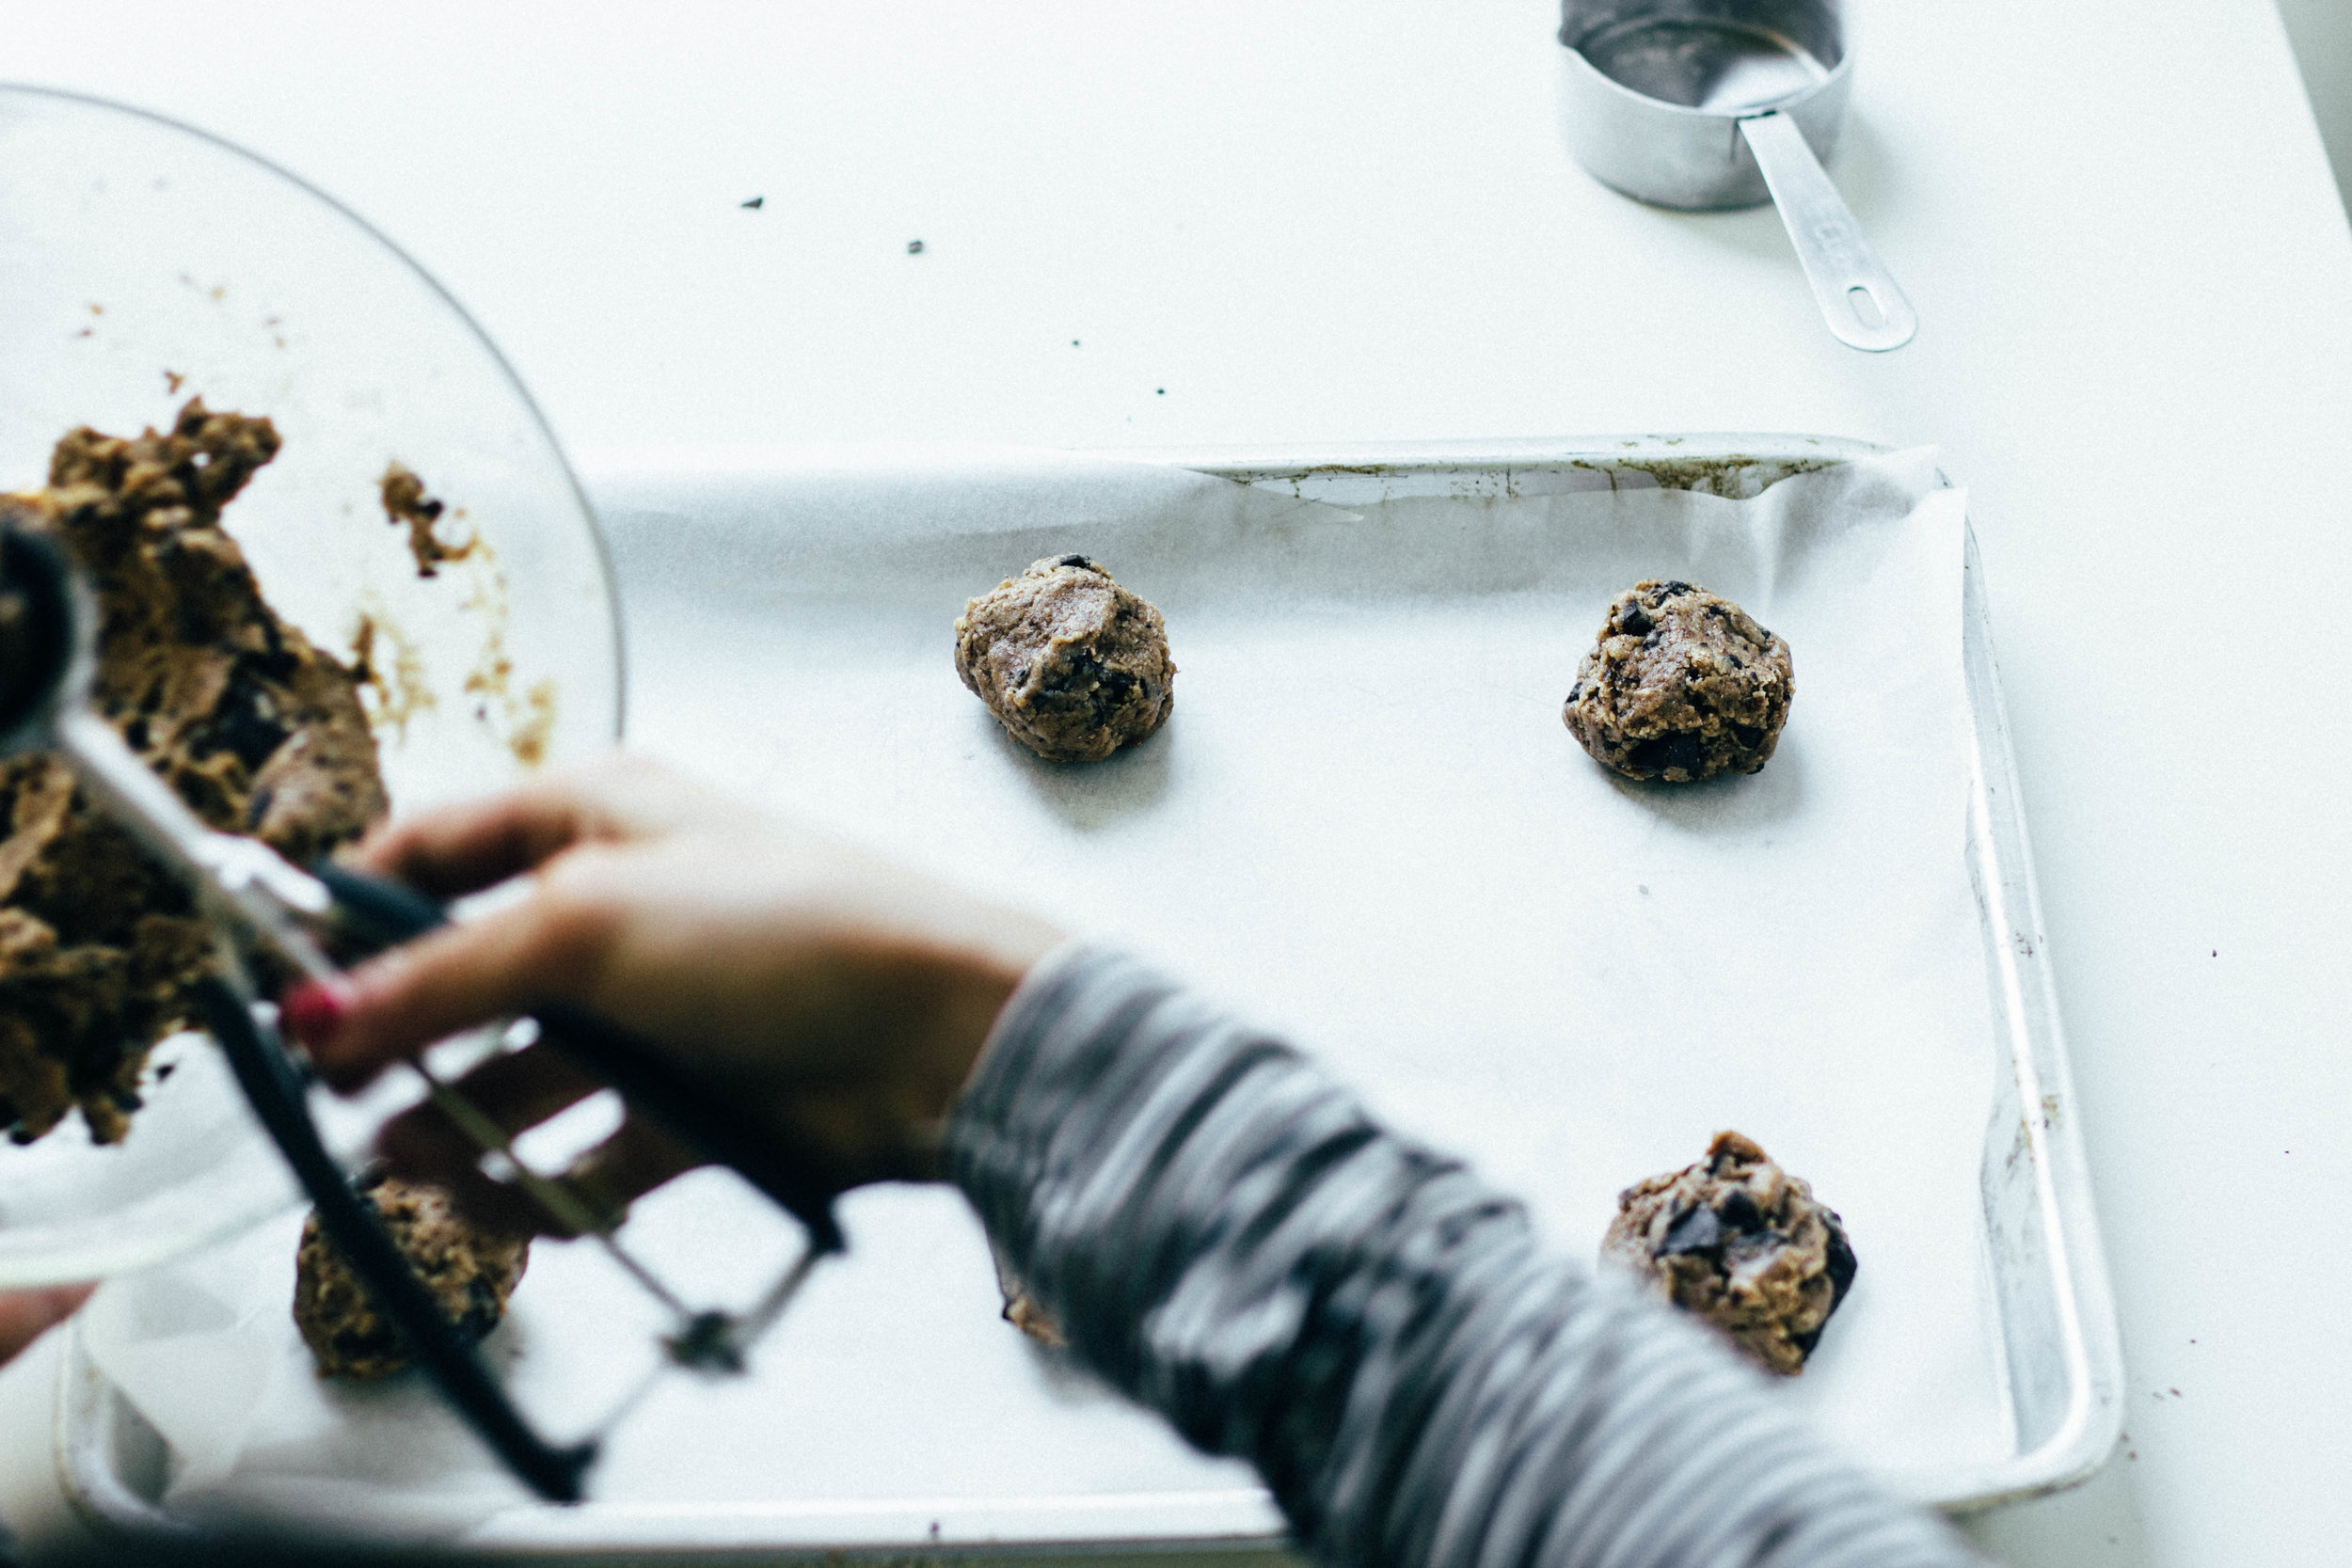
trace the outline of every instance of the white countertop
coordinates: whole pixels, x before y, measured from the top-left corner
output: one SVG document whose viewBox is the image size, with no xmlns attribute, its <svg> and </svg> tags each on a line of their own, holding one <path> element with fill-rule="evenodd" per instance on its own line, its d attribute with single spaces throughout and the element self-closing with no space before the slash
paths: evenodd
<svg viewBox="0 0 2352 1568">
<path fill-rule="evenodd" d="M 156 108 L 231 137 L 327 188 L 398 239 L 472 308 L 573 446 L 955 439 L 1080 446 L 1325 442 L 1689 430 L 1799 430 L 1939 445 L 1973 499 L 2131 1372 L 2125 1452 L 2090 1486 L 1972 1526 L 2008 1561 L 2217 1566 L 2328 1561 L 2352 1535 L 2352 1362 L 2339 1353 L 2352 970 L 2345 960 L 2347 706 L 2329 689 L 2341 637 L 2323 603 L 2352 573 L 2352 243 L 2270 0 L 1861 0 L 1855 113 L 1834 172 L 1923 318 L 1916 342 L 1883 357 L 1844 350 L 1824 332 L 1771 213 L 1681 217 L 1599 190 L 1569 162 L 1555 121 L 1553 10 L 1541 0 L 1191 0 L 1183 6 L 899 0 L 621 6 L 16 3 L 0 73 Z"/>
</svg>

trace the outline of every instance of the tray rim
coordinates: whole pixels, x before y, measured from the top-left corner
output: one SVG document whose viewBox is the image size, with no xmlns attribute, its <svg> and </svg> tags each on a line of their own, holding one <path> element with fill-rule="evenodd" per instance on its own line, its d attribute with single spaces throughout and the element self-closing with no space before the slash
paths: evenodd
<svg viewBox="0 0 2352 1568">
<path fill-rule="evenodd" d="M 2048 1264 L 2068 1375 L 2066 1416 L 2035 1448 L 1983 1464 L 1887 1477 L 1899 1493 L 1950 1513 L 1972 1513 L 2069 1488 L 2099 1472 L 2121 1433 L 2122 1372 L 2120 1335 L 2098 1226 L 1992 634 L 1982 562 L 1972 528 L 1964 530 L 1963 641 L 1972 719 L 1969 846 L 1997 870 L 1979 888 L 1987 920 L 2012 939 L 1989 944 L 2023 1104 L 2042 1107 L 2012 1130 L 2033 1163 L 2035 1196 L 2051 1242 Z M 505 1510 L 446 1544 L 462 1553 L 515 1548 L 541 1561 L 727 1551 L 757 1550 L 793 1558 L 1102 1554 L 1275 1552 L 1287 1547 L 1282 1532 L 1213 1528 L 1187 1534 L 1104 1529 L 1102 1500 L 1039 1497 L 988 1506 L 912 1498 L 876 1506 L 728 1504 L 724 1509 L 588 1502 L 566 1510 Z M 1642 475 L 1644 484 L 1707 491 L 1740 469 L 1775 469 L 1742 497 L 1787 477 L 1898 450 L 1881 443 L 1824 435 L 1724 432 L 1481 440 L 1062 450 L 1061 456 L 1176 467 L 1251 484 L 1304 490 L 1344 483 L 1408 493 L 1449 472 L 1478 475 L 1485 493 L 1510 493 L 1513 474 L 1568 471 Z M 78 1347 L 78 1324 L 70 1324 L 59 1370 L 53 1442 L 57 1477 L 76 1513 L 112 1540 L 185 1544 L 191 1527 L 139 1496 L 114 1472 L 113 1390 Z M 883 1516 L 938 1513 L 997 1516 L 1006 1532 L 974 1540 L 872 1532 Z M 662 1530 L 719 1512 L 727 1528 L 699 1542 Z M 576 465 L 595 492 L 600 454 L 583 453 Z M 558 1528 L 532 1530 L 532 1513 L 561 1513 Z M 653 454 L 630 451 L 628 470 Z"/>
</svg>

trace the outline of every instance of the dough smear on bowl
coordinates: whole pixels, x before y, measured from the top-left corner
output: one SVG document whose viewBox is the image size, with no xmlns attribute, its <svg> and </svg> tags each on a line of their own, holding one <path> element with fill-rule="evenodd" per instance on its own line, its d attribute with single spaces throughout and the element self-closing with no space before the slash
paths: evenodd
<svg viewBox="0 0 2352 1568">
<path fill-rule="evenodd" d="M 220 513 L 280 445 L 268 420 L 211 411 L 193 399 L 167 430 L 126 438 L 76 429 L 56 444 L 45 490 L 0 499 L 0 522 L 55 539 L 92 587 L 100 619 L 94 706 L 211 827 L 258 837 L 299 864 L 356 837 L 387 809 L 376 752 L 352 673 L 270 609 Z M 0 761 L 0 1123 L 19 1144 L 41 1137 L 77 1106 L 96 1142 L 123 1137 L 149 1048 L 197 1017 L 188 989 L 212 964 L 212 942 L 185 890 L 87 800 L 65 765 L 43 753 Z"/>
<path fill-rule="evenodd" d="M 1680 1170 L 1650 1178 L 1625 1191 L 1601 1249 L 1603 1259 L 1629 1266 L 1672 1303 L 1711 1324 L 1765 1369 L 1783 1375 L 1798 1374 L 1855 1277 L 1856 1259 L 1837 1214 L 1815 1199 L 1808 1183 L 1783 1171 L 1756 1144 L 1733 1131 L 1715 1136 L 1705 1159 Z"/>
<path fill-rule="evenodd" d="M 1115 582 L 1104 568 L 1081 554 L 1039 560 L 1020 576 L 970 601 L 955 624 L 957 673 L 1014 739 L 1043 759 L 1066 762 L 1100 761 L 1157 731 L 1172 708 L 1174 673 L 1162 616 L 1152 605 Z"/>
<path fill-rule="evenodd" d="M 1650 580 L 1617 595 L 1611 605 L 1596 647 L 1584 657 L 1563 710 L 1564 722 L 1596 761 L 1629 778 L 1681 783 L 1760 770 L 1775 749 L 1793 694 L 1793 671 L 1788 645 L 1727 599 L 1685 582 Z"/>
<path fill-rule="evenodd" d="M 445 1192 L 433 1186 L 405 1182 L 377 1171 L 363 1179 L 359 1187 L 448 1322 L 467 1339 L 477 1342 L 501 1321 L 509 1299 L 528 1264 L 529 1240 L 477 1227 L 453 1209 Z M 394 1325 L 377 1310 L 365 1286 L 334 1247 L 314 1212 L 307 1219 L 299 1241 L 293 1316 L 322 1375 L 367 1381 L 391 1375 L 411 1364 L 407 1348 Z"/>
</svg>

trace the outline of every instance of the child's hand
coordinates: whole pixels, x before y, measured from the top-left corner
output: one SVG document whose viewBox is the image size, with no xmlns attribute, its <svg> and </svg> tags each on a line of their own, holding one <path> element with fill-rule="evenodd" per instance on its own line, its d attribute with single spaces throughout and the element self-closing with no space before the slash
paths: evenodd
<svg viewBox="0 0 2352 1568">
<path fill-rule="evenodd" d="M 695 788 L 643 762 L 619 758 L 484 801 L 442 810 L 381 832 L 361 848 L 360 866 L 443 898 L 530 875 L 529 895 L 492 914 L 434 932 L 360 966 L 334 994 L 310 987 L 287 997 L 286 1018 L 334 1087 L 356 1090 L 390 1063 L 464 1029 L 564 1001 L 627 1029 L 763 1122 L 796 1159 L 839 1189 L 876 1180 L 937 1177 L 939 1130 L 1000 1008 L 1024 974 L 1057 939 L 1048 927 Z M 552 1223 L 529 1198 L 478 1171 L 479 1148 L 431 1107 L 418 1107 L 386 1127 L 382 1146 L 396 1169 L 442 1183 L 481 1218 L 542 1230 Z M 511 1133 L 544 1120 L 601 1086 L 548 1046 L 535 1044 L 481 1066 L 457 1086 Z M 634 1118 L 584 1163 L 599 1195 L 624 1203 L 693 1163 L 669 1139 Z"/>
</svg>

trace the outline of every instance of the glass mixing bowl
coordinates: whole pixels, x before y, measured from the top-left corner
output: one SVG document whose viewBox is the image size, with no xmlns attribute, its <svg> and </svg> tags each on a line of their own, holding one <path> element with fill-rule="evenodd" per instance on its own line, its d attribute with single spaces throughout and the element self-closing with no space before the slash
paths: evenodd
<svg viewBox="0 0 2352 1568">
<path fill-rule="evenodd" d="M 623 696 L 615 596 L 591 513 L 551 434 L 512 370 L 450 295 L 385 238 L 328 198 L 265 162 L 196 130 L 133 110 L 54 91 L 0 86 L 0 491 L 40 487 L 55 440 L 79 424 L 123 436 L 166 424 L 186 398 L 273 420 L 284 448 L 224 514 L 273 605 L 324 648 L 348 655 L 363 638 L 380 679 L 367 695 L 395 811 L 507 785 L 539 766 L 601 751 L 618 736 Z M 125 1141 L 96 1147 L 76 1116 L 30 1147 L 0 1146 L 0 1288 L 95 1277 L 163 1259 L 230 1234 L 299 1198 L 209 1040 L 184 1034 L 156 1049 Z M 483 547 L 421 577 L 405 528 L 388 520 L 378 484 L 391 463 L 406 466 L 445 506 L 437 536 Z M 364 1111 L 337 1115 L 329 1135 L 356 1145 Z"/>
</svg>

